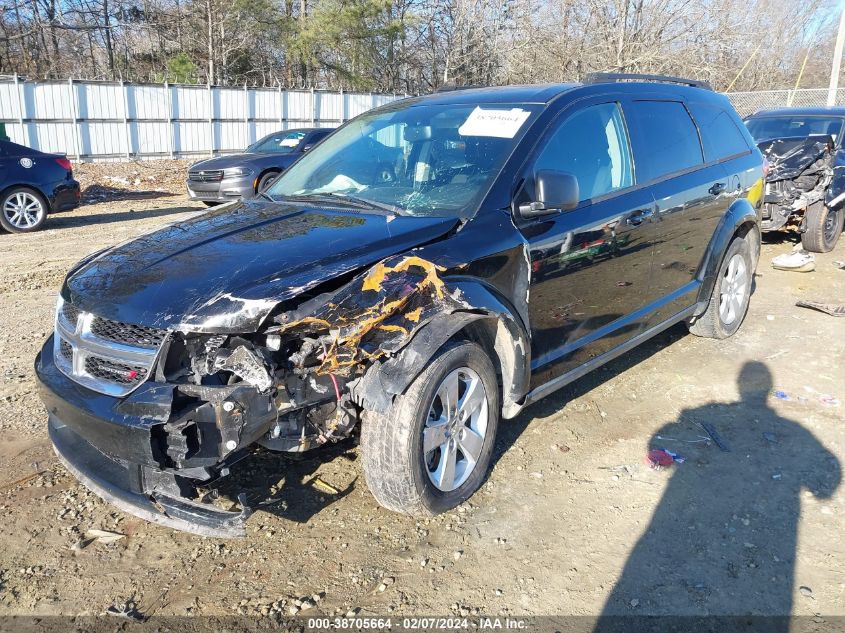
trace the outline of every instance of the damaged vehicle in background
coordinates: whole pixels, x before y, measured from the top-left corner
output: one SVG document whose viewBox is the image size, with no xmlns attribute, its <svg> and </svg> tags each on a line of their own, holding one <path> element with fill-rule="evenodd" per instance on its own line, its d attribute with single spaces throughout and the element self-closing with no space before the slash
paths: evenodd
<svg viewBox="0 0 845 633">
<path fill-rule="evenodd" d="M 692 82 L 660 78 L 663 83 L 623 82 L 602 75 L 585 84 L 459 90 L 400 101 L 356 117 L 287 169 L 262 197 L 190 219 L 86 258 L 68 273 L 57 305 L 55 330 L 35 362 L 41 395 L 49 412 L 49 435 L 62 462 L 85 485 L 123 510 L 156 522 L 203 535 L 239 536 L 256 501 L 237 491 L 214 498 L 235 463 L 260 451 L 304 451 L 360 433 L 363 471 L 376 501 L 397 512 L 427 516 L 454 508 L 480 488 L 489 469 L 499 420 L 515 417 L 523 408 L 676 323 L 685 322 L 694 334 L 722 339 L 738 331 L 747 309 L 760 245 L 758 207 L 763 159 L 727 99 Z M 371 160 L 377 147 L 391 148 L 392 164 Z M 579 254 L 602 237 L 601 257 Z"/>
<path fill-rule="evenodd" d="M 845 226 L 845 153 L 842 146 L 842 136 L 845 108 L 784 108 L 759 112 L 746 119 L 746 125 L 769 164 L 765 187 L 762 229 L 766 231 L 794 228 L 800 231 L 804 250 L 821 253 L 833 250 Z"/>
</svg>

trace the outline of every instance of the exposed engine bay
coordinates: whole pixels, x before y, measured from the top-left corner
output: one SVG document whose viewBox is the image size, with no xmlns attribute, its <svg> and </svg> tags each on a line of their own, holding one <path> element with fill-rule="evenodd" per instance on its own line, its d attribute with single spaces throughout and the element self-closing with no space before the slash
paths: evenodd
<svg viewBox="0 0 845 633">
<path fill-rule="evenodd" d="M 824 204 L 832 208 L 841 205 L 845 198 L 845 166 L 840 164 L 839 152 L 835 152 L 833 138 L 828 135 L 812 135 L 808 137 L 783 138 L 761 142 L 758 147 L 769 162 L 769 170 L 766 181 L 762 227 L 764 231 L 777 230 L 788 226 L 803 229 L 803 214 L 811 205 Z"/>
<path fill-rule="evenodd" d="M 360 421 L 362 409 L 383 407 L 391 390 L 377 377 L 423 327 L 430 332 L 418 338 L 432 342 L 430 330 L 440 330 L 440 337 L 448 337 L 452 329 L 443 325 L 445 316 L 458 327 L 477 315 L 458 287 L 449 288 L 439 275 L 444 269 L 416 255 L 386 259 L 328 291 L 299 297 L 296 306 L 281 302 L 255 333 L 238 335 L 172 331 L 166 337 L 150 372 L 154 380 L 144 381 L 118 405 L 119 413 L 134 418 L 132 433 L 115 436 L 104 423 L 90 425 L 82 422 L 52 425 L 51 436 L 65 464 L 91 487 L 103 488 L 67 457 L 89 454 L 83 461 L 99 463 L 87 471 L 104 472 L 110 468 L 103 460 L 128 466 L 133 509 L 152 503 L 144 517 L 161 522 L 183 521 L 178 527 L 207 535 L 240 535 L 251 508 L 244 494 L 236 495 L 241 509 L 215 507 L 217 481 L 229 474 L 231 465 L 254 452 L 256 444 L 273 451 L 299 452 L 349 437 Z M 412 352 L 411 360 L 397 369 L 400 382 L 403 372 L 411 380 L 426 358 Z M 121 498 L 109 498 L 119 507 Z M 110 490 L 99 490 L 107 499 Z"/>
<path fill-rule="evenodd" d="M 448 293 L 435 265 L 417 257 L 407 257 L 391 262 L 382 262 L 336 291 L 312 296 L 294 309 L 277 314 L 258 334 L 248 336 L 175 334 L 167 351 L 162 374 L 168 383 L 176 383 L 176 391 L 183 399 L 182 413 L 174 414 L 163 428 L 168 439 L 166 453 L 174 466 L 182 468 L 200 464 L 206 445 L 234 450 L 256 440 L 272 450 L 303 451 L 323 443 L 347 437 L 358 422 L 362 396 L 355 397 L 355 383 L 375 361 L 398 350 L 410 340 L 413 331 L 429 322 L 434 315 L 468 308 L 457 296 L 459 291 Z"/>
</svg>

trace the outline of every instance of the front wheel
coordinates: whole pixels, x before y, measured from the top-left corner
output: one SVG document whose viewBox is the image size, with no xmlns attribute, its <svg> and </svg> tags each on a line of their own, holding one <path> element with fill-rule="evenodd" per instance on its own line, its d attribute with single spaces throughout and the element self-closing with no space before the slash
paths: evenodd
<svg viewBox="0 0 845 633">
<path fill-rule="evenodd" d="M 754 264 L 751 253 L 751 249 L 747 240 L 741 237 L 735 237 L 728 248 L 721 265 L 705 312 L 689 325 L 690 332 L 701 337 L 724 339 L 736 333 L 745 317 L 749 306 L 753 279 Z"/>
<path fill-rule="evenodd" d="M 263 175 L 260 179 L 256 188 L 256 193 L 261 193 L 267 190 L 275 181 L 279 177 L 279 172 L 272 171 Z"/>
<path fill-rule="evenodd" d="M 802 236 L 802 245 L 806 251 L 823 253 L 832 251 L 836 244 L 843 230 L 843 223 L 845 223 L 845 207 L 834 210 L 827 207 L 821 200 L 807 207 L 805 219 L 806 229 Z"/>
<path fill-rule="evenodd" d="M 379 503 L 390 510 L 413 515 L 433 515 L 452 509 L 470 497 L 482 484 L 489 468 L 500 414 L 499 390 L 495 370 L 490 359 L 480 346 L 471 342 L 462 341 L 445 345 L 403 394 L 396 397 L 388 414 L 365 412 L 361 440 L 364 474 L 370 490 Z"/>
</svg>

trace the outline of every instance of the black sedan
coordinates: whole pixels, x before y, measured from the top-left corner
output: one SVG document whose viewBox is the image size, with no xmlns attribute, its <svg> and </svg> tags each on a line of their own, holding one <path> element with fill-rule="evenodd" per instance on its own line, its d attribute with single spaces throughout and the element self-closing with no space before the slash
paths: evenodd
<svg viewBox="0 0 845 633">
<path fill-rule="evenodd" d="M 73 178 L 71 162 L 63 155 L 45 153 L 7 141 L 0 140 L 0 224 L 5 231 L 16 233 L 32 232 L 42 227 L 48 214 L 73 209 L 79 205 L 81 195 L 79 183 Z"/>
<path fill-rule="evenodd" d="M 334 130 L 325 128 L 302 128 L 282 131 L 263 137 L 245 149 L 243 153 L 221 156 L 197 162 L 189 167 L 187 185 L 189 197 L 212 205 L 234 200 L 251 198 L 268 187 L 280 174 L 305 152 Z"/>
</svg>

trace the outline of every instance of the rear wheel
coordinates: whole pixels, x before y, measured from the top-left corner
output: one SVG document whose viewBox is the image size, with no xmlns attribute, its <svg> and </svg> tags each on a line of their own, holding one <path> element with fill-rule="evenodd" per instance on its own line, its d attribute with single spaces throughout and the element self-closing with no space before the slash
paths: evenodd
<svg viewBox="0 0 845 633">
<path fill-rule="evenodd" d="M 366 411 L 361 436 L 364 473 L 371 492 L 381 505 L 391 510 L 408 514 L 431 515 L 449 510 L 469 498 L 482 484 L 489 468 L 500 412 L 498 384 L 492 362 L 481 347 L 471 342 L 456 342 L 444 347 L 413 382 L 405 393 L 397 397 L 387 415 Z"/>
<path fill-rule="evenodd" d="M 22 187 L 17 187 L 6 192 L 0 201 L 0 224 L 7 231 L 15 233 L 22 233 L 35 231 L 41 228 L 46 220 L 47 214 L 47 204 L 41 195 L 30 189 Z"/>
<path fill-rule="evenodd" d="M 750 247 L 745 238 L 735 237 L 728 248 L 724 257 L 705 312 L 689 326 L 690 332 L 698 336 L 721 339 L 731 336 L 738 330 L 746 314 L 750 300 L 754 266 Z"/>
<path fill-rule="evenodd" d="M 829 252 L 834 248 L 843 230 L 843 223 L 845 223 L 845 208 L 841 207 L 836 210 L 829 209 L 821 200 L 808 207 L 805 216 L 806 229 L 802 236 L 802 245 L 806 251 L 822 253 Z"/>
</svg>

